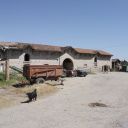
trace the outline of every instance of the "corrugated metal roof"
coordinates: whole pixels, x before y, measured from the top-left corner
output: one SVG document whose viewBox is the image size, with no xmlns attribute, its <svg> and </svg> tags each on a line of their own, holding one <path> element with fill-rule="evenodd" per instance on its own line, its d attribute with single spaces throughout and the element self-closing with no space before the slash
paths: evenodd
<svg viewBox="0 0 128 128">
<path fill-rule="evenodd" d="M 122 62 L 118 59 L 112 59 L 112 62 L 118 62 L 116 61 L 120 62 Z"/>
</svg>

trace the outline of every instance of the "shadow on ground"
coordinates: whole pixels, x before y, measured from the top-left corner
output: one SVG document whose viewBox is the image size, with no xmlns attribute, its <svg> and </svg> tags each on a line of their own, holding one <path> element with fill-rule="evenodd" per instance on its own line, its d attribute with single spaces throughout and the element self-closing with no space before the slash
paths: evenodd
<svg viewBox="0 0 128 128">
<path fill-rule="evenodd" d="M 21 82 L 23 83 L 18 83 L 11 85 L 16 88 L 21 88 L 26 86 L 30 86 L 32 85 L 28 82 Z"/>
</svg>

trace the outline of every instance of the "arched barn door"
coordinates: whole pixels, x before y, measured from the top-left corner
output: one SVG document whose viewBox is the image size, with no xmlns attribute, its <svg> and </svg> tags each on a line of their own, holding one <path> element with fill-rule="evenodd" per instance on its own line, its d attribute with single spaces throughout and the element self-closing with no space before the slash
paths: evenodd
<svg viewBox="0 0 128 128">
<path fill-rule="evenodd" d="M 30 61 L 30 55 L 29 54 L 25 54 L 24 57 L 24 61 Z"/>
<path fill-rule="evenodd" d="M 63 68 L 67 70 L 73 70 L 74 66 L 73 67 L 73 63 L 71 59 L 68 58 L 64 60 L 63 63 Z"/>
</svg>

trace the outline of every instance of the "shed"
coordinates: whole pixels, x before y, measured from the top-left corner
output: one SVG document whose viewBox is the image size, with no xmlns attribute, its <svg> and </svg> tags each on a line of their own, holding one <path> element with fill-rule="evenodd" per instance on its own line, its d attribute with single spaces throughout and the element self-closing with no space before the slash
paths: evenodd
<svg viewBox="0 0 128 128">
<path fill-rule="evenodd" d="M 124 72 L 128 72 L 128 61 L 125 60 L 121 62 L 122 68 L 123 73 Z"/>
</svg>

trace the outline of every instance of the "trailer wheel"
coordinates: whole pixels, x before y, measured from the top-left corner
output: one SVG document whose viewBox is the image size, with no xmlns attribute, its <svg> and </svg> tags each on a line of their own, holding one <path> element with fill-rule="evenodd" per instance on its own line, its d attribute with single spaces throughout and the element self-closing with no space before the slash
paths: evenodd
<svg viewBox="0 0 128 128">
<path fill-rule="evenodd" d="M 36 84 L 41 84 L 45 82 L 44 78 L 37 78 L 36 80 Z"/>
</svg>

